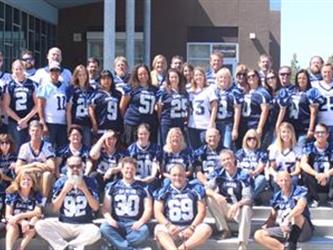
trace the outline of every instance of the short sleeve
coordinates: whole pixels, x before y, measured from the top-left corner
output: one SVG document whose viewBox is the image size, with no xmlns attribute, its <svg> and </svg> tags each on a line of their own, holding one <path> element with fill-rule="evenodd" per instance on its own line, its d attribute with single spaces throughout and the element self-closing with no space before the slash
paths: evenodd
<svg viewBox="0 0 333 250">
<path fill-rule="evenodd" d="M 13 206 L 15 202 L 16 198 L 16 195 L 12 193 L 7 193 L 5 197 L 5 204 L 9 206 Z"/>
<path fill-rule="evenodd" d="M 323 96 L 320 93 L 318 89 L 314 88 L 310 88 L 306 93 L 308 99 L 311 105 L 322 105 L 324 102 L 325 101 Z"/>
<path fill-rule="evenodd" d="M 284 88 L 282 88 L 279 92 L 278 96 L 277 97 L 277 102 L 279 105 L 279 106 L 283 107 L 287 107 L 289 105 L 290 101 L 290 95 L 288 94 L 288 90 Z"/>
<path fill-rule="evenodd" d="M 47 84 L 43 84 L 39 86 L 37 90 L 37 96 L 38 98 L 42 98 L 47 99 L 48 95 L 47 86 Z"/>
<path fill-rule="evenodd" d="M 18 157 L 17 157 L 18 159 L 23 161 L 26 162 L 28 161 L 28 155 L 27 144 L 23 144 L 23 146 L 22 144 L 19 150 Z"/>
</svg>

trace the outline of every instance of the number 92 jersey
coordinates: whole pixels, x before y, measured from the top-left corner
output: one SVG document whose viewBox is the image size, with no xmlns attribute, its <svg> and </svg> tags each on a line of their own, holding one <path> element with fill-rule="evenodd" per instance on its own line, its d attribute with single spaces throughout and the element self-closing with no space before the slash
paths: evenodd
<svg viewBox="0 0 333 250">
<path fill-rule="evenodd" d="M 94 217 L 94 213 L 89 205 L 86 197 L 82 191 L 78 189 L 73 188 L 72 190 L 67 193 L 62 205 L 60 209 L 59 220 L 60 221 L 67 223 L 80 224 L 91 223 Z M 89 191 L 93 195 L 96 200 L 99 200 L 97 184 L 95 180 L 86 176 L 82 176 L 85 182 Z M 65 184 L 68 179 L 66 175 L 65 177 L 59 178 L 54 185 L 53 192 L 53 200 L 59 195 Z"/>
<path fill-rule="evenodd" d="M 125 89 L 125 95 L 131 98 L 127 109 L 124 118 L 126 124 L 136 126 L 144 122 L 150 125 L 155 127 L 157 124 L 157 118 L 156 113 L 154 108 L 155 108 L 157 89 L 155 86 L 150 86 L 145 88 L 143 87 L 139 87 L 135 88 L 129 87 Z"/>
<path fill-rule="evenodd" d="M 149 194 L 144 183 L 139 181 L 136 181 L 129 185 L 129 184 L 124 183 L 122 179 L 113 182 L 109 184 L 106 188 L 106 196 L 110 199 L 112 204 L 111 208 L 111 212 L 112 216 L 116 221 L 131 220 L 138 220 L 142 215 L 144 211 L 144 202 L 145 198 L 150 198 Z"/>
<path fill-rule="evenodd" d="M 204 188 L 201 184 L 187 183 L 185 187 L 180 190 L 176 189 L 173 185 L 168 185 L 160 189 L 155 196 L 155 200 L 164 202 L 164 214 L 172 224 L 184 226 L 190 225 L 195 218 L 197 214 L 197 202 L 203 200 L 206 195 Z"/>
</svg>

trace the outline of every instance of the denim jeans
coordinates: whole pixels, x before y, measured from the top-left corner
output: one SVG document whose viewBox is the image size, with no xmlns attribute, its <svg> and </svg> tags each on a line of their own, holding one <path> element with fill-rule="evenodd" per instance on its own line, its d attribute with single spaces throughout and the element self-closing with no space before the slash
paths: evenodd
<svg viewBox="0 0 333 250">
<path fill-rule="evenodd" d="M 233 124 L 231 123 L 218 123 L 217 122 L 216 127 L 219 131 L 221 136 L 220 145 L 226 148 L 234 150 L 235 147 L 233 142 L 232 139 L 232 134 Z"/>
<path fill-rule="evenodd" d="M 18 126 L 16 122 L 9 120 L 8 123 L 8 133 L 10 134 L 14 141 L 16 148 L 17 153 L 19 149 L 22 144 L 27 142 L 29 139 L 28 128 L 17 130 Z"/>
<path fill-rule="evenodd" d="M 47 141 L 51 143 L 55 150 L 57 150 L 67 144 L 67 126 L 63 124 L 55 124 L 47 123 L 48 131 L 48 135 L 46 138 Z"/>
<path fill-rule="evenodd" d="M 253 195 L 254 199 L 258 198 L 258 197 L 260 194 L 264 189 L 266 185 L 267 181 L 264 175 L 259 175 L 254 178 L 254 188 Z"/>
<path fill-rule="evenodd" d="M 193 128 L 188 128 L 189 140 L 190 147 L 194 150 L 198 148 L 204 144 L 205 138 L 205 134 L 206 130 L 197 129 Z"/>
<path fill-rule="evenodd" d="M 149 235 L 149 230 L 147 225 L 144 225 L 139 228 L 139 230 L 132 230 L 131 228 L 135 221 L 121 222 L 117 221 L 119 228 L 115 228 L 106 222 L 105 222 L 100 226 L 100 230 L 104 239 L 118 250 L 133 250 L 137 247 L 141 245 L 145 242 Z"/>
<path fill-rule="evenodd" d="M 92 144 L 92 137 L 91 128 L 88 126 L 81 126 L 82 128 L 83 133 L 82 144 L 89 148 L 91 148 Z"/>
</svg>

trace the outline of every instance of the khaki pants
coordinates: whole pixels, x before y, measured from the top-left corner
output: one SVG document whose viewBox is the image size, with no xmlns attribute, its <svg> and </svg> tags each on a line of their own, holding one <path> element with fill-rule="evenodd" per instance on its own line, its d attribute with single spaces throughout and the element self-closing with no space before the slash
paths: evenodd
<svg viewBox="0 0 333 250">
<path fill-rule="evenodd" d="M 219 231 L 228 230 L 230 231 L 227 221 L 229 221 L 233 220 L 237 222 L 239 224 L 238 237 L 239 242 L 245 242 L 243 243 L 247 245 L 251 230 L 251 226 L 252 208 L 251 206 L 245 205 L 241 207 L 239 212 L 236 216 L 232 218 L 228 218 L 227 215 L 229 210 L 231 206 L 230 204 L 225 204 L 224 206 L 220 206 L 213 198 L 209 197 L 208 196 L 207 201 L 208 209 L 215 219 L 216 221 L 216 226 Z"/>
<path fill-rule="evenodd" d="M 101 235 L 98 227 L 92 223 L 84 224 L 74 224 L 61 222 L 56 218 L 46 218 L 48 219 L 38 221 L 35 226 L 37 233 L 43 238 L 51 245 L 54 250 L 61 250 L 65 249 L 69 245 L 73 246 L 76 249 L 83 249 L 87 245 L 93 244 L 95 242 L 100 239 Z M 67 243 L 66 239 L 73 239 Z"/>
</svg>

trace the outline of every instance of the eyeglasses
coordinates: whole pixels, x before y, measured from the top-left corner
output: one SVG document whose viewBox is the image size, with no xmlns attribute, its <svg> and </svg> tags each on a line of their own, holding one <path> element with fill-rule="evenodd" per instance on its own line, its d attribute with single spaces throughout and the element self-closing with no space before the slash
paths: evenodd
<svg viewBox="0 0 333 250">
<path fill-rule="evenodd" d="M 77 168 L 81 168 L 82 166 L 82 164 L 72 164 L 67 166 L 71 169 Z"/>
<path fill-rule="evenodd" d="M 60 70 L 58 69 L 50 69 L 50 72 L 58 72 L 59 74 Z"/>
<path fill-rule="evenodd" d="M 326 131 L 315 131 L 314 133 L 318 135 L 323 135 L 327 133 Z"/>
<path fill-rule="evenodd" d="M 246 73 L 238 73 L 237 72 L 236 77 L 245 77 L 246 75 Z"/>
<path fill-rule="evenodd" d="M 247 141 L 253 140 L 257 140 L 257 138 L 255 137 L 247 137 Z"/>
<path fill-rule="evenodd" d="M 284 73 L 280 73 L 280 76 L 290 76 L 291 74 L 292 73 L 288 73 L 282 72 Z"/>
<path fill-rule="evenodd" d="M 22 58 L 23 61 L 31 61 L 35 60 L 31 57 L 27 57 L 29 58 Z"/>
<path fill-rule="evenodd" d="M 8 141 L 3 141 L 1 142 L 0 143 L 2 145 L 6 145 L 4 144 L 8 145 L 11 143 Z"/>
<path fill-rule="evenodd" d="M 256 74 L 251 74 L 246 76 L 249 78 L 255 78 L 256 76 Z"/>
<path fill-rule="evenodd" d="M 276 79 L 276 76 L 272 76 L 270 77 L 266 77 L 267 80 L 271 80 Z"/>
</svg>

